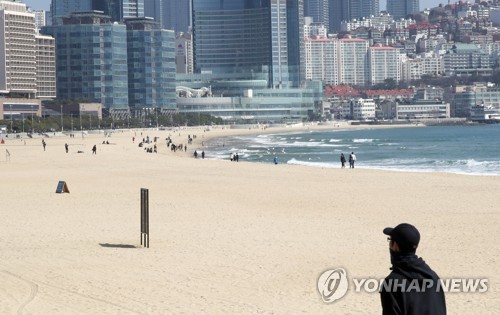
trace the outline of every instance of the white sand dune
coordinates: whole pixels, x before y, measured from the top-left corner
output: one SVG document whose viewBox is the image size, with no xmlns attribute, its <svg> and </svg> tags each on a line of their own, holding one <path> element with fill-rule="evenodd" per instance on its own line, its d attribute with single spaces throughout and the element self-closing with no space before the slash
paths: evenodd
<svg viewBox="0 0 500 315">
<path fill-rule="evenodd" d="M 0 216 L 0 314 L 71 314 L 274 313 L 283 314 L 380 314 L 379 294 L 349 292 L 344 298 L 332 304 L 324 304 L 316 288 L 317 277 L 327 268 L 344 267 L 351 277 L 382 278 L 389 273 L 389 251 L 382 228 L 404 222 L 415 224 L 423 235 L 418 252 L 441 277 L 485 277 L 489 279 L 489 291 L 485 293 L 450 293 L 446 295 L 449 314 L 497 314 L 500 309 L 500 227 L 500 177 L 487 177 L 429 173 L 408 173 L 357 169 L 326 169 L 289 165 L 257 164 L 192 158 L 191 153 L 210 137 L 251 131 L 189 129 L 178 131 L 126 131 L 107 138 L 100 134 L 72 138 L 65 136 L 47 138 L 46 152 L 42 149 L 41 138 L 8 140 L 0 148 Z M 150 249 L 140 247 L 140 188 L 148 188 L 150 197 Z M 170 152 L 163 140 L 171 133 L 174 143 L 187 143 L 187 134 L 197 134 L 196 144 L 188 145 L 188 153 Z M 157 154 L 149 154 L 137 146 L 138 138 L 160 136 Z M 55 194 L 59 179 L 67 182 L 70 194 Z M 11 162 L 5 162 L 5 149 L 10 152 Z M 97 155 L 91 155 L 91 147 L 97 144 Z M 64 151 L 64 143 L 69 143 L 69 154 Z M 111 145 L 101 145 L 107 139 Z"/>
</svg>

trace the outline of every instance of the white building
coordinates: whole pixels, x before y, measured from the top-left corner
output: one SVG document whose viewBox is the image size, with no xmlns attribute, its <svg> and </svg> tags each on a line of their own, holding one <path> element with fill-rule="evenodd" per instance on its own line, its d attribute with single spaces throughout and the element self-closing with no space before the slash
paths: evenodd
<svg viewBox="0 0 500 315">
<path fill-rule="evenodd" d="M 421 101 L 416 103 L 408 104 L 397 104 L 396 109 L 396 119 L 435 119 L 450 118 L 450 105 L 449 103 L 430 101 Z"/>
<path fill-rule="evenodd" d="M 304 20 L 304 38 L 310 38 L 314 36 L 322 37 L 326 37 L 328 36 L 328 32 L 327 28 L 324 24 L 320 23 L 314 23 L 312 18 L 310 17 L 305 17 Z"/>
<path fill-rule="evenodd" d="M 38 32 L 39 32 L 42 27 L 45 26 L 46 26 L 46 17 L 47 15 L 45 10 L 35 10 L 33 12 L 35 16 L 35 25 Z"/>
<path fill-rule="evenodd" d="M 35 17 L 33 13 L 28 13 L 25 3 L 6 1 L 0 1 L 0 90 L 8 91 L 12 93 L 19 93 L 35 95 L 36 91 L 36 50 L 35 27 Z"/>
<path fill-rule="evenodd" d="M 305 38 L 305 64 L 306 80 L 319 81 L 333 85 L 338 85 L 338 78 L 336 74 L 336 67 L 337 59 L 336 53 L 338 42 L 337 40 L 326 38 Z"/>
<path fill-rule="evenodd" d="M 37 47 L 36 64 L 36 75 L 37 91 L 36 98 L 49 99 L 56 98 L 56 73 L 55 40 L 53 37 L 41 35 L 37 35 L 36 38 Z"/>
<path fill-rule="evenodd" d="M 376 105 L 373 99 L 354 98 L 349 102 L 343 103 L 342 108 L 342 114 L 344 118 L 354 119 L 358 120 L 375 119 Z"/>
<path fill-rule="evenodd" d="M 192 74 L 194 72 L 193 49 L 193 44 L 192 35 L 189 33 L 180 33 L 175 40 L 176 54 L 175 58 L 176 68 L 176 73 L 188 74 Z"/>
<path fill-rule="evenodd" d="M 338 40 L 338 80 L 339 84 L 360 85 L 365 85 L 368 80 L 368 72 L 369 74 L 367 53 L 368 51 L 368 40 L 345 38 Z"/>
<path fill-rule="evenodd" d="M 387 79 L 393 79 L 397 82 L 399 82 L 401 78 L 401 74 L 399 58 L 399 49 L 392 47 L 377 45 L 379 46 L 368 47 L 368 60 L 369 66 L 370 84 L 375 85 L 373 84 L 383 83 Z"/>
<path fill-rule="evenodd" d="M 425 53 L 427 54 L 420 55 L 415 58 L 410 58 L 406 56 L 402 56 L 401 61 L 401 80 L 404 81 L 418 80 L 422 78 L 423 75 L 439 76 L 444 74 L 444 65 L 443 58 L 437 54 L 431 53 Z"/>
</svg>

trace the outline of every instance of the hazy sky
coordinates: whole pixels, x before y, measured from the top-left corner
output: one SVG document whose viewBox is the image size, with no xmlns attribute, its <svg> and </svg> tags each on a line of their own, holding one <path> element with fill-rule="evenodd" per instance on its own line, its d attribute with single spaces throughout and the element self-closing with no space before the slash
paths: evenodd
<svg viewBox="0 0 500 315">
<path fill-rule="evenodd" d="M 26 4 L 34 9 L 42 9 L 49 10 L 51 0 L 23 0 Z M 439 3 L 447 4 L 449 0 L 420 0 L 420 8 L 422 9 L 424 8 L 435 7 L 439 5 Z M 384 10 L 386 6 L 386 0 L 380 0 L 380 6 L 381 10 Z M 451 0 L 451 3 L 453 3 L 457 0 Z"/>
</svg>

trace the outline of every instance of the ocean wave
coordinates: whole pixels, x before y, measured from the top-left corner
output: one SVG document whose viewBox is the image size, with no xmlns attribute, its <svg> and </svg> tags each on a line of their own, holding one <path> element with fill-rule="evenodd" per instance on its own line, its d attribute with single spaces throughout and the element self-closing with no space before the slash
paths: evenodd
<svg viewBox="0 0 500 315">
<path fill-rule="evenodd" d="M 357 143 L 371 143 L 377 140 L 378 139 L 352 139 L 352 142 Z"/>
<path fill-rule="evenodd" d="M 335 167 L 335 165 L 331 163 L 325 162 L 315 162 L 303 161 L 292 158 L 286 162 L 286 164 L 295 165 L 299 165 L 316 167 L 333 168 Z"/>
</svg>

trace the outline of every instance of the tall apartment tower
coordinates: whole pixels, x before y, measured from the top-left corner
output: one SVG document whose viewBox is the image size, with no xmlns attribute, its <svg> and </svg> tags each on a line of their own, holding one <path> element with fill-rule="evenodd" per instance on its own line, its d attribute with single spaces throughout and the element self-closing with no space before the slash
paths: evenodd
<svg viewBox="0 0 500 315">
<path fill-rule="evenodd" d="M 266 72 L 269 76 L 268 86 L 276 87 L 298 86 L 303 78 L 302 56 L 304 51 L 303 30 L 303 0 L 235 0 L 231 1 L 209 0 L 192 0 L 193 41 L 195 73 L 259 73 Z"/>
<path fill-rule="evenodd" d="M 369 42 L 366 40 L 354 38 L 346 38 L 338 40 L 338 47 L 337 60 L 339 65 L 338 68 L 338 80 L 339 84 L 367 85 L 369 73 L 368 56 L 368 50 Z"/>
<path fill-rule="evenodd" d="M 36 61 L 35 17 L 33 13 L 28 13 L 25 3 L 6 1 L 0 1 L 0 90 L 8 91 L 11 93 L 28 94 L 34 97 L 37 91 L 36 74 Z"/>
<path fill-rule="evenodd" d="M 304 0 L 304 16 L 312 17 L 314 23 L 320 23 L 328 27 L 329 25 L 329 0 Z"/>
<path fill-rule="evenodd" d="M 419 12 L 419 0 L 387 0 L 387 12 L 391 15 L 396 19 L 405 18 L 407 15 L 417 13 Z"/>
<path fill-rule="evenodd" d="M 384 83 L 384 80 L 389 79 L 393 79 L 397 84 L 401 78 L 401 74 L 399 58 L 399 49 L 392 47 L 377 45 L 369 48 L 368 49 L 369 79 L 369 83 L 373 85 L 375 84 Z"/>
<path fill-rule="evenodd" d="M 125 19 L 127 30 L 128 76 L 128 85 L 129 101 L 130 111 L 157 108 L 164 112 L 176 110 L 175 61 L 174 62 L 175 54 L 174 46 L 175 40 L 175 31 L 162 29 L 159 23 L 150 18 Z"/>
</svg>

